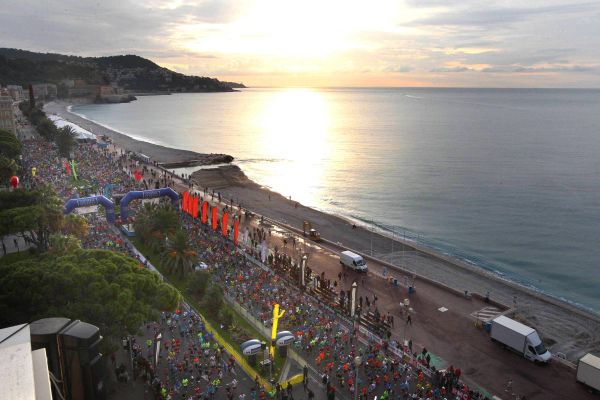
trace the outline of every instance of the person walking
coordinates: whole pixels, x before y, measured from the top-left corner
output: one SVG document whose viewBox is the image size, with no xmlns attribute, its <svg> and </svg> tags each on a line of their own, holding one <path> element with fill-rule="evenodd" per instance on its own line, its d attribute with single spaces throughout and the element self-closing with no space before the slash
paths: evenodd
<svg viewBox="0 0 600 400">
<path fill-rule="evenodd" d="M 412 325 L 412 319 L 410 314 L 409 314 L 406 321 L 406 325 Z"/>
<path fill-rule="evenodd" d="M 305 365 L 303 369 L 303 387 L 305 392 L 307 391 L 308 385 L 308 368 L 306 364 Z"/>
</svg>

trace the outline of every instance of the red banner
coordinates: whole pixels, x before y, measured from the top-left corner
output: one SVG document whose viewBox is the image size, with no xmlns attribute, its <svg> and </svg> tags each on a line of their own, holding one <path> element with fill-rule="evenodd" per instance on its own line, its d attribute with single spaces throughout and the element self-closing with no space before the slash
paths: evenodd
<svg viewBox="0 0 600 400">
<path fill-rule="evenodd" d="M 207 223 L 208 215 L 208 202 L 206 201 L 204 201 L 202 205 L 202 217 L 201 221 L 204 225 L 205 224 Z"/>
<path fill-rule="evenodd" d="M 217 229 L 217 207 L 213 207 L 212 210 L 212 228 L 215 232 Z"/>
<path fill-rule="evenodd" d="M 239 227 L 239 221 L 237 217 L 234 221 L 234 244 L 236 247 L 238 243 Z"/>
<path fill-rule="evenodd" d="M 225 238 L 227 236 L 228 228 L 228 212 L 224 212 L 222 216 L 222 234 Z"/>
<path fill-rule="evenodd" d="M 193 218 L 198 218 L 198 211 L 199 203 L 198 205 L 199 200 L 197 196 L 195 196 L 193 197 L 193 201 L 192 214 Z"/>
<path fill-rule="evenodd" d="M 181 207 L 183 212 L 187 212 L 188 210 L 187 206 L 188 204 L 188 199 L 189 195 L 187 191 L 186 190 L 183 194 L 182 203 Z"/>
</svg>

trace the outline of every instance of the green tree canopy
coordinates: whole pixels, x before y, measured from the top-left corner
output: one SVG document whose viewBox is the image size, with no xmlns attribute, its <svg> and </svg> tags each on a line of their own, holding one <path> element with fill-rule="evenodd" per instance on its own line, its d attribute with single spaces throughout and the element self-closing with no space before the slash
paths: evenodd
<svg viewBox="0 0 600 400">
<path fill-rule="evenodd" d="M 51 234 L 57 232 L 61 229 L 64 219 L 62 203 L 51 186 L 43 186 L 31 191 L 24 190 L 6 191 L 0 191 L 0 235 L 15 234 L 21 234 L 25 240 L 33 244 L 40 252 L 49 249 L 49 238 Z"/>
<path fill-rule="evenodd" d="M 47 317 L 64 317 L 81 320 L 98 326 L 104 336 L 115 341 L 126 334 L 135 334 L 143 323 L 156 318 L 158 310 L 173 310 L 181 300 L 179 292 L 170 285 L 162 281 L 159 275 L 143 268 L 135 259 L 111 251 L 79 249 L 63 255 L 46 254 L 5 265 L 0 264 L 0 326 L 8 326 L 28 322 Z"/>
<path fill-rule="evenodd" d="M 76 134 L 71 126 L 66 126 L 57 129 L 55 133 L 55 141 L 59 150 L 59 154 L 64 157 L 68 157 L 76 142 L 75 140 Z"/>
<path fill-rule="evenodd" d="M 22 148 L 21 144 L 14 134 L 4 130 L 0 130 L 0 155 L 4 156 L 11 159 L 16 159 L 22 153 Z"/>
<path fill-rule="evenodd" d="M 153 251 L 158 252 L 162 251 L 164 247 L 166 237 L 173 234 L 181 229 L 181 222 L 178 214 L 175 208 L 170 204 L 166 203 L 160 204 L 146 203 L 140 212 L 139 211 L 134 222 L 134 228 L 141 241 Z"/>
<path fill-rule="evenodd" d="M 22 149 L 20 141 L 11 133 L 0 129 L 0 180 L 1 184 L 8 185 L 9 178 L 17 172 L 19 168 L 17 161 L 18 157 L 21 155 Z"/>
<path fill-rule="evenodd" d="M 37 119 L 35 124 L 37 125 L 37 131 L 40 135 L 42 137 L 49 141 L 53 141 L 57 139 L 58 131 L 57 127 L 51 120 L 44 116 Z"/>
<path fill-rule="evenodd" d="M 168 241 L 162 254 L 162 265 L 172 274 L 178 274 L 183 277 L 186 273 L 192 272 L 194 263 L 197 259 L 197 254 L 190 244 L 188 237 L 188 233 L 181 230 L 168 237 Z"/>
</svg>

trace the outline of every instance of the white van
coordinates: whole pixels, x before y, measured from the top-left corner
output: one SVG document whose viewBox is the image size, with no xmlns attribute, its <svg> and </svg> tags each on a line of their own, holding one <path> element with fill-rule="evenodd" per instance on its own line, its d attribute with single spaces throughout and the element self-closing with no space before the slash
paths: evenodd
<svg viewBox="0 0 600 400">
<path fill-rule="evenodd" d="M 491 337 L 492 341 L 498 342 L 507 347 L 515 351 L 531 361 L 547 363 L 552 359 L 552 355 L 544 346 L 536 330 L 521 323 L 502 315 L 492 320 L 491 331 Z"/>
<path fill-rule="evenodd" d="M 340 263 L 345 266 L 352 269 L 363 272 L 367 272 L 368 267 L 362 256 L 356 254 L 350 251 L 343 251 L 340 255 Z"/>
</svg>

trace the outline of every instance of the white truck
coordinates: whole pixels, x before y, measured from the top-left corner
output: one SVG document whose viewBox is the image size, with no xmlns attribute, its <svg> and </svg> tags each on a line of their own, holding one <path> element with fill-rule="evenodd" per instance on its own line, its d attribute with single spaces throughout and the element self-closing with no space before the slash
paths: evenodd
<svg viewBox="0 0 600 400">
<path fill-rule="evenodd" d="M 588 386 L 597 391 L 600 391 L 600 357 L 595 356 L 589 353 L 588 353 L 579 360 L 577 368 L 577 373 L 576 377 L 577 381 L 582 383 Z"/>
<path fill-rule="evenodd" d="M 368 272 L 368 267 L 362 256 L 356 254 L 350 251 L 343 251 L 340 255 L 340 263 L 345 266 L 352 269 L 362 272 Z"/>
<path fill-rule="evenodd" d="M 491 331 L 491 337 L 492 341 L 497 342 L 517 352 L 527 359 L 536 362 L 541 362 L 546 363 L 550 361 L 552 357 L 551 353 L 545 348 L 536 330 L 521 323 L 505 316 L 499 316 L 492 320 Z"/>
</svg>

